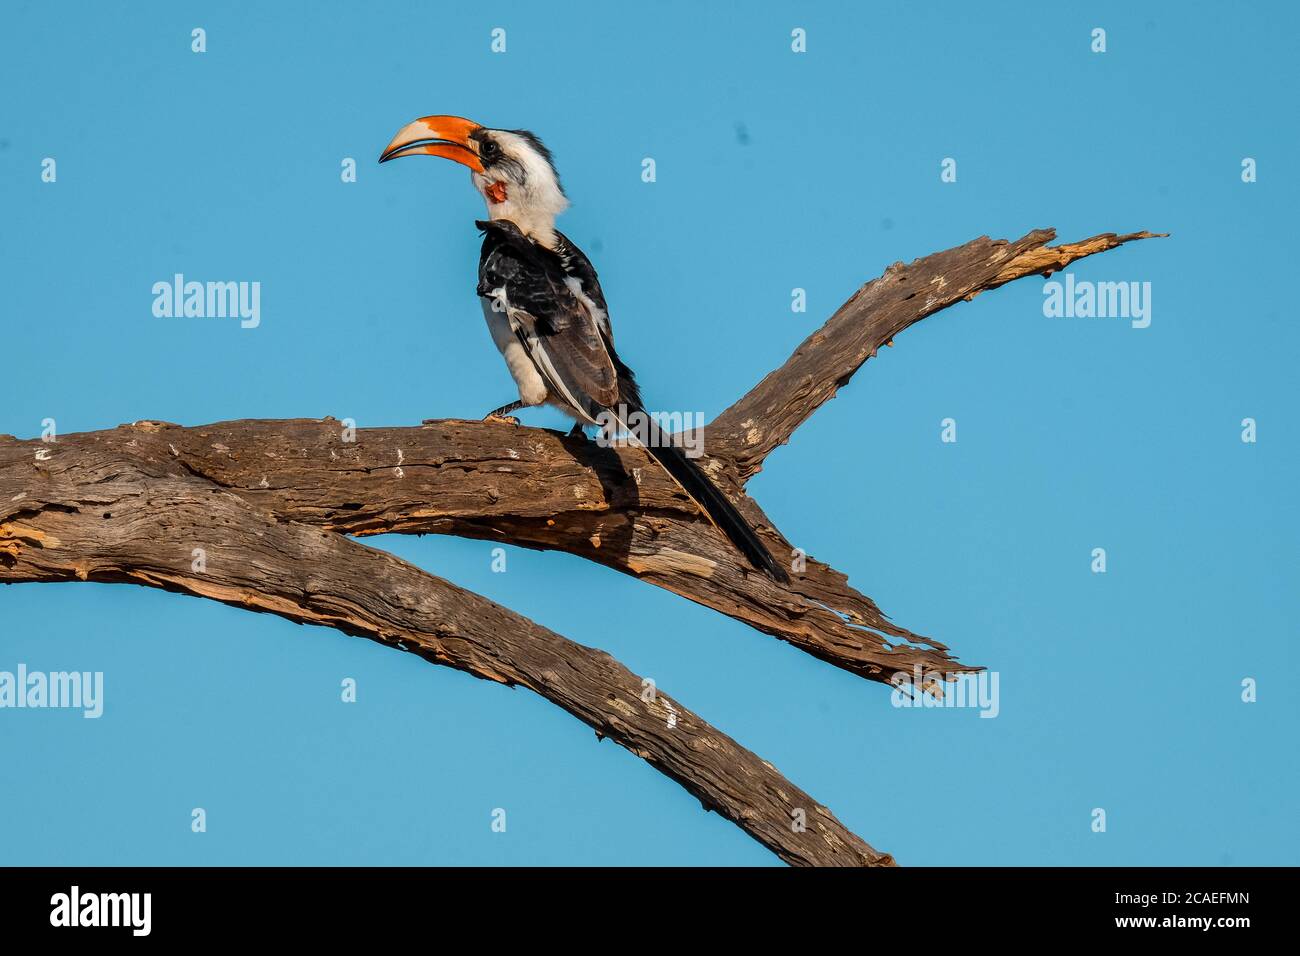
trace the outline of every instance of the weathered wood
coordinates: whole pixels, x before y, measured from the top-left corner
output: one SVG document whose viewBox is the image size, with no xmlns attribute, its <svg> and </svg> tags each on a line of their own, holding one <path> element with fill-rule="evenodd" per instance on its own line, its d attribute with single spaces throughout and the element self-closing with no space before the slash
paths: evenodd
<svg viewBox="0 0 1300 956">
<path fill-rule="evenodd" d="M 242 421 L 192 427 L 149 421 L 45 442 L 0 436 L 0 581 L 98 580 L 141 584 L 182 592 L 370 638 L 495 681 L 527 686 L 648 761 L 792 864 L 890 865 L 893 858 L 873 849 L 767 764 L 680 705 L 642 699 L 641 681 L 603 652 L 583 647 L 479 596 L 345 537 L 383 533 L 443 533 L 566 551 L 646 580 L 746 623 L 840 667 L 877 681 L 914 668 L 948 676 L 975 668 L 955 662 L 943 645 L 893 624 L 842 573 L 809 557 L 786 589 L 754 571 L 643 452 L 508 424 L 446 420 L 420 427 L 350 430 L 326 421 Z M 896 334 L 929 314 L 1025 275 L 1050 273 L 1078 259 L 1151 234 L 1107 235 L 1050 248 L 1051 230 L 1038 230 L 1012 243 L 983 239 L 890 269 L 861 289 L 783 365 L 706 428 L 703 465 L 757 527 L 777 556 L 792 549 L 743 489 L 768 455 Z M 208 553 L 201 571 L 191 565 L 195 546 Z M 799 809 L 806 811 L 807 831 L 792 825 Z"/>
<path fill-rule="evenodd" d="M 507 609 L 387 554 L 323 529 L 265 514 L 240 496 L 204 478 L 176 475 L 174 463 L 142 456 L 127 443 L 92 454 L 60 442 L 46 447 L 47 459 L 35 461 L 41 442 L 0 444 L 0 582 L 90 581 L 132 583 L 180 592 L 365 637 L 496 682 L 528 687 L 648 762 L 793 865 L 890 865 L 894 862 L 848 830 L 833 814 L 768 764 L 661 691 L 647 696 L 641 680 L 605 653 L 568 640 Z M 202 569 L 195 570 L 194 548 L 203 550 Z"/>
<path fill-rule="evenodd" d="M 946 674 L 964 669 L 938 645 L 891 624 L 869 599 L 848 586 L 846 576 L 810 558 L 787 590 L 754 570 L 643 451 L 635 448 L 602 448 L 592 441 L 502 423 L 446 420 L 415 428 L 357 429 L 347 441 L 343 424 L 330 420 L 240 421 L 186 428 L 161 422 L 59 437 L 57 447 L 62 455 L 143 454 L 163 464 L 171 474 L 203 476 L 277 516 L 348 534 L 443 533 L 572 553 L 633 575 L 703 604 L 844 668 L 876 680 L 916 667 Z M 777 555 L 793 550 L 767 523 L 761 511 L 713 461 L 715 479 L 736 491 L 739 506 L 765 533 Z"/>
<path fill-rule="evenodd" d="M 820 328 L 807 338 L 781 367 L 769 374 L 708 426 L 711 452 L 725 453 L 733 462 L 742 482 L 757 474 L 770 451 L 786 443 L 798 426 L 841 389 L 867 360 L 906 328 L 932 314 L 1013 280 L 1034 274 L 1049 275 L 1079 259 L 1114 248 L 1129 241 L 1166 236 L 1145 231 L 1121 235 L 1110 233 L 1054 247 L 1046 245 L 1056 236 L 1053 229 L 1040 229 L 1012 242 L 981 237 L 961 246 L 918 259 L 909 264 L 895 263 L 882 276 L 865 284 Z"/>
</svg>

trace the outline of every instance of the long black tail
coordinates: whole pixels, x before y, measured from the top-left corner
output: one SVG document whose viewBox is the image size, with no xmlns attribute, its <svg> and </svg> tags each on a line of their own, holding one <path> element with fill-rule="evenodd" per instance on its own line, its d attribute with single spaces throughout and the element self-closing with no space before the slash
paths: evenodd
<svg viewBox="0 0 1300 956">
<path fill-rule="evenodd" d="M 752 565 L 780 583 L 788 584 L 790 580 L 788 573 L 773 557 L 746 520 L 726 497 L 678 446 L 670 444 L 670 436 L 651 424 L 647 450 L 703 511 L 715 526 L 723 532 Z"/>
</svg>

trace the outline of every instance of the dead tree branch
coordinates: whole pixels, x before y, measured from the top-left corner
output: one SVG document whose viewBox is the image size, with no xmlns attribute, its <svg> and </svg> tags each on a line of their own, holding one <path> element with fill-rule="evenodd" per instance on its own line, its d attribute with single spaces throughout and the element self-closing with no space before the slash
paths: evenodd
<svg viewBox="0 0 1300 956">
<path fill-rule="evenodd" d="M 0 444 L 0 582 L 91 581 L 138 584 L 179 592 L 364 637 L 495 682 L 528 687 L 659 769 L 789 863 L 803 865 L 890 865 L 893 861 L 850 832 L 832 813 L 786 779 L 776 769 L 660 691 L 645 701 L 642 681 L 606 653 L 574 643 L 509 610 L 389 555 L 323 529 L 261 513 L 239 496 L 215 484 L 132 455 L 69 453 L 60 442 L 47 460 L 34 462 L 29 442 Z M 26 493 L 12 494 L 15 476 L 27 470 Z M 202 570 L 194 570 L 194 547 L 204 550 Z M 792 826 L 800 810 L 807 829 Z"/>
<path fill-rule="evenodd" d="M 760 759 L 678 704 L 672 728 L 663 697 L 643 703 L 641 681 L 603 652 L 583 647 L 485 599 L 346 537 L 383 533 L 440 533 L 569 552 L 653 583 L 750 625 L 849 671 L 880 681 L 915 667 L 949 676 L 973 668 L 954 661 L 943 645 L 894 625 L 840 572 L 809 557 L 787 589 L 754 572 L 642 451 L 497 423 L 443 420 L 420 427 L 347 430 L 330 420 L 242 421 L 192 427 L 150 421 L 46 442 L 0 436 L 0 582 L 91 580 L 145 584 L 336 629 L 398 647 L 490 680 L 528 687 L 642 757 L 792 864 L 892 864 Z M 982 239 L 890 269 L 861 289 L 784 364 L 708 426 L 706 467 L 780 556 L 793 550 L 744 490 L 745 480 L 882 345 L 911 324 L 955 303 L 1029 274 L 1047 274 L 1085 256 L 1154 234 L 1107 235 L 1051 248 L 1052 231 L 1040 229 L 1014 242 Z M 204 571 L 194 571 L 190 552 L 198 545 L 208 549 Z M 807 831 L 792 827 L 792 812 L 806 811 Z"/>
<path fill-rule="evenodd" d="M 714 454 L 723 453 L 732 460 L 743 482 L 759 471 L 768 453 L 788 441 L 795 430 L 840 389 L 867 360 L 909 326 L 938 311 L 1019 278 L 1034 274 L 1049 275 L 1084 257 L 1111 249 L 1129 241 L 1162 236 L 1147 231 L 1120 235 L 1111 233 L 1053 247 L 1047 245 L 1055 236 L 1055 230 L 1041 228 L 1013 242 L 982 237 L 964 245 L 916 260 L 909 264 L 895 263 L 879 278 L 867 283 L 822 326 L 797 348 L 791 358 L 720 415 L 709 427 L 709 445 Z"/>
</svg>

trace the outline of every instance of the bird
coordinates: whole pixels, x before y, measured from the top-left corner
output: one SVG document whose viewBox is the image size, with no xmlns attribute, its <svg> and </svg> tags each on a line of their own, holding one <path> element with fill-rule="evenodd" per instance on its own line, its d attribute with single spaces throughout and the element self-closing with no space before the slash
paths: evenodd
<svg viewBox="0 0 1300 956">
<path fill-rule="evenodd" d="M 474 222 L 483 235 L 476 292 L 491 336 L 517 386 L 519 399 L 492 410 L 484 420 L 519 424 L 511 412 L 548 403 L 575 419 L 573 435 L 586 425 L 617 426 L 643 447 L 753 566 L 778 583 L 789 584 L 790 577 L 735 506 L 645 410 L 635 376 L 616 352 L 607 304 L 595 270 L 586 254 L 555 226 L 555 220 L 570 205 L 549 149 L 529 130 L 490 128 L 457 115 L 428 115 L 404 125 L 380 154 L 379 163 L 414 155 L 441 157 L 470 168 L 472 184 L 487 204 L 487 219 Z"/>
</svg>

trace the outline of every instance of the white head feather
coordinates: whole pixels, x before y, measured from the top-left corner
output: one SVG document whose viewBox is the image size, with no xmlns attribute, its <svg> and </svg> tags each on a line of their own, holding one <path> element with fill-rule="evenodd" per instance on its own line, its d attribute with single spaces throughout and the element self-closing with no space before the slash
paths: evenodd
<svg viewBox="0 0 1300 956">
<path fill-rule="evenodd" d="M 485 168 L 485 173 L 472 172 L 474 187 L 484 196 L 490 220 L 502 219 L 514 222 L 522 232 L 547 247 L 554 246 L 554 219 L 567 208 L 569 204 L 551 162 L 539 148 L 540 144 L 526 136 L 510 130 L 483 130 L 483 138 L 479 145 L 479 154 Z M 488 142 L 494 143 L 499 150 L 496 159 L 491 154 Z M 503 187 L 505 195 L 504 201 L 496 202 L 493 193 L 499 194 Z"/>
</svg>

